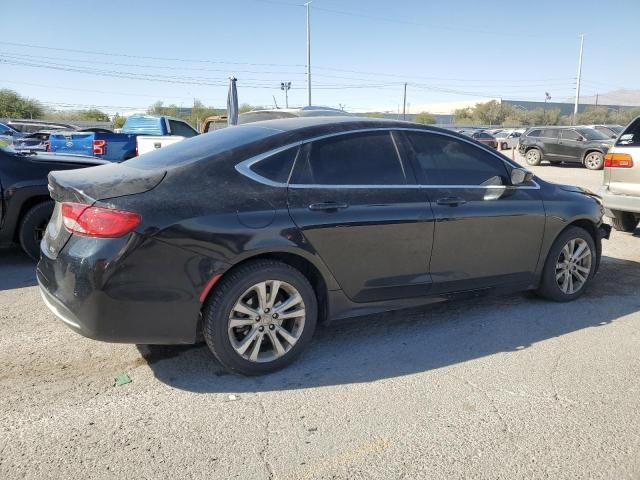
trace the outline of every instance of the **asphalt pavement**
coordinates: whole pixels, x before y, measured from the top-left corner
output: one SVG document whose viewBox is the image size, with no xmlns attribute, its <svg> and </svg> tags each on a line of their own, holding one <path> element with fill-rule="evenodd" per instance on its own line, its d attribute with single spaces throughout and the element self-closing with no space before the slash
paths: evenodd
<svg viewBox="0 0 640 480">
<path fill-rule="evenodd" d="M 310 349 L 290 368 L 265 377 L 245 378 L 226 374 L 203 345 L 188 347 L 155 347 L 101 343 L 82 338 L 65 327 L 43 306 L 35 283 L 34 264 L 16 250 L 0 251 L 0 425 L 0 479 L 140 478 L 249 479 L 552 478 L 639 479 L 640 471 L 640 233 L 615 233 L 604 245 L 601 269 L 586 295 L 574 303 L 554 304 L 527 293 L 452 303 L 362 318 L 319 330 Z M 597 188 L 603 173 L 573 167 L 541 166 L 532 169 L 544 179 Z"/>
</svg>

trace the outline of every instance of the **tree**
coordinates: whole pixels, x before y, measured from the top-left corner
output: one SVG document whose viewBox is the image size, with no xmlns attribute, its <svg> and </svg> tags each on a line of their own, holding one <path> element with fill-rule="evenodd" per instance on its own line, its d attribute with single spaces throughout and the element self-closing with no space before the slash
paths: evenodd
<svg viewBox="0 0 640 480">
<path fill-rule="evenodd" d="M 454 118 L 454 124 L 471 125 L 477 123 L 474 119 L 474 109 L 471 107 L 465 107 L 467 108 L 458 109 L 454 110 L 453 114 Z"/>
<path fill-rule="evenodd" d="M 428 112 L 421 112 L 417 114 L 415 118 L 415 122 L 423 124 L 436 124 L 436 119 L 434 115 Z"/>
<path fill-rule="evenodd" d="M 239 113 L 245 113 L 255 109 L 255 107 L 247 103 L 244 103 L 239 106 Z"/>
<path fill-rule="evenodd" d="M 90 109 L 77 112 L 80 120 L 90 121 L 109 122 L 110 120 L 109 115 L 97 109 Z"/>
<path fill-rule="evenodd" d="M 122 128 L 126 120 L 126 117 L 122 116 L 118 113 L 116 113 L 113 119 L 113 127 L 117 129 Z"/>
<path fill-rule="evenodd" d="M 380 112 L 371 112 L 366 114 L 368 118 L 384 118 L 384 113 Z"/>
<path fill-rule="evenodd" d="M 583 111 L 578 113 L 576 117 L 576 124 L 605 124 L 608 120 L 608 116 L 609 112 L 607 107 L 597 106 L 588 107 Z"/>
<path fill-rule="evenodd" d="M 0 117 L 20 118 L 31 119 L 42 118 L 45 112 L 43 106 L 36 100 L 20 96 L 17 92 L 7 89 L 0 89 Z"/>
</svg>

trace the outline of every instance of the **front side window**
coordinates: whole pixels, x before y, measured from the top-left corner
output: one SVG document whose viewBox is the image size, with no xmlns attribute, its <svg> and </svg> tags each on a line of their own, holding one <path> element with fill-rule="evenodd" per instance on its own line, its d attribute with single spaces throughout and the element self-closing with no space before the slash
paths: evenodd
<svg viewBox="0 0 640 480">
<path fill-rule="evenodd" d="M 541 136 L 542 131 L 540 130 L 533 130 L 526 135 L 529 137 L 537 137 Z"/>
<path fill-rule="evenodd" d="M 172 135 L 182 136 L 186 138 L 190 138 L 198 134 L 196 131 L 188 125 L 186 123 L 173 120 L 169 120 Z"/>
<path fill-rule="evenodd" d="M 561 131 L 561 138 L 564 140 L 570 140 L 577 141 L 581 138 L 579 134 L 572 130 L 566 129 Z"/>
<path fill-rule="evenodd" d="M 334 185 L 401 185 L 407 183 L 404 171 L 389 131 L 342 135 L 312 142 L 306 149 L 306 154 L 301 161 L 296 162 L 296 171 L 290 183 L 301 184 Z"/>
<path fill-rule="evenodd" d="M 426 184 L 446 186 L 457 185 L 479 186 L 507 184 L 508 171 L 503 161 L 481 148 L 458 139 L 437 134 L 421 133 L 407 133 L 412 155 L 423 174 Z"/>
<path fill-rule="evenodd" d="M 581 128 L 576 131 L 588 140 L 609 140 L 610 137 L 595 129 L 591 128 Z"/>
</svg>

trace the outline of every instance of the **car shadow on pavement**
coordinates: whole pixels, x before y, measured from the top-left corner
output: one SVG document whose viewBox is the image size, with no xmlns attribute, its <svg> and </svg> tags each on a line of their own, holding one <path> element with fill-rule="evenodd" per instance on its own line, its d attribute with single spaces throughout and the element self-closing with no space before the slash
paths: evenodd
<svg viewBox="0 0 640 480">
<path fill-rule="evenodd" d="M 263 377 L 244 377 L 228 374 L 217 362 L 204 344 L 193 346 L 137 346 L 158 380 L 176 388 L 196 392 L 231 392 L 236 393 L 281 390 L 367 382 L 432 370 L 491 355 L 525 349 L 536 343 L 586 328 L 598 328 L 640 309 L 637 293 L 640 289 L 640 263 L 604 257 L 600 271 L 587 293 L 576 302 L 555 303 L 539 299 L 530 293 L 452 302 L 350 320 L 319 329 L 309 349 L 292 365 L 281 371 Z"/>
<path fill-rule="evenodd" d="M 37 284 L 35 273 L 35 269 L 36 263 L 23 252 L 16 248 L 10 248 L 6 249 L 0 249 L 0 291 L 33 286 Z"/>
</svg>

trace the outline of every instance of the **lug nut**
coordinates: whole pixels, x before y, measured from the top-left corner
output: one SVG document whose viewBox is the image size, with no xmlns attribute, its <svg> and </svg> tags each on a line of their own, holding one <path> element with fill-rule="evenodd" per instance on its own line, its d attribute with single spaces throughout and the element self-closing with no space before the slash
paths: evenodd
<svg viewBox="0 0 640 480">
<path fill-rule="evenodd" d="M 272 316 L 272 318 L 276 319 L 278 318 L 278 314 L 276 313 L 275 312 Z"/>
<path fill-rule="evenodd" d="M 262 319 L 261 318 L 260 316 L 256 316 L 255 319 L 256 322 L 258 322 Z"/>
<path fill-rule="evenodd" d="M 265 308 L 264 311 L 264 313 L 269 313 L 270 309 L 269 308 Z"/>
<path fill-rule="evenodd" d="M 260 326 L 259 329 L 260 332 L 264 331 L 264 327 L 262 326 Z"/>
<path fill-rule="evenodd" d="M 272 323 L 269 327 L 270 330 L 273 330 L 275 327 Z"/>
</svg>

